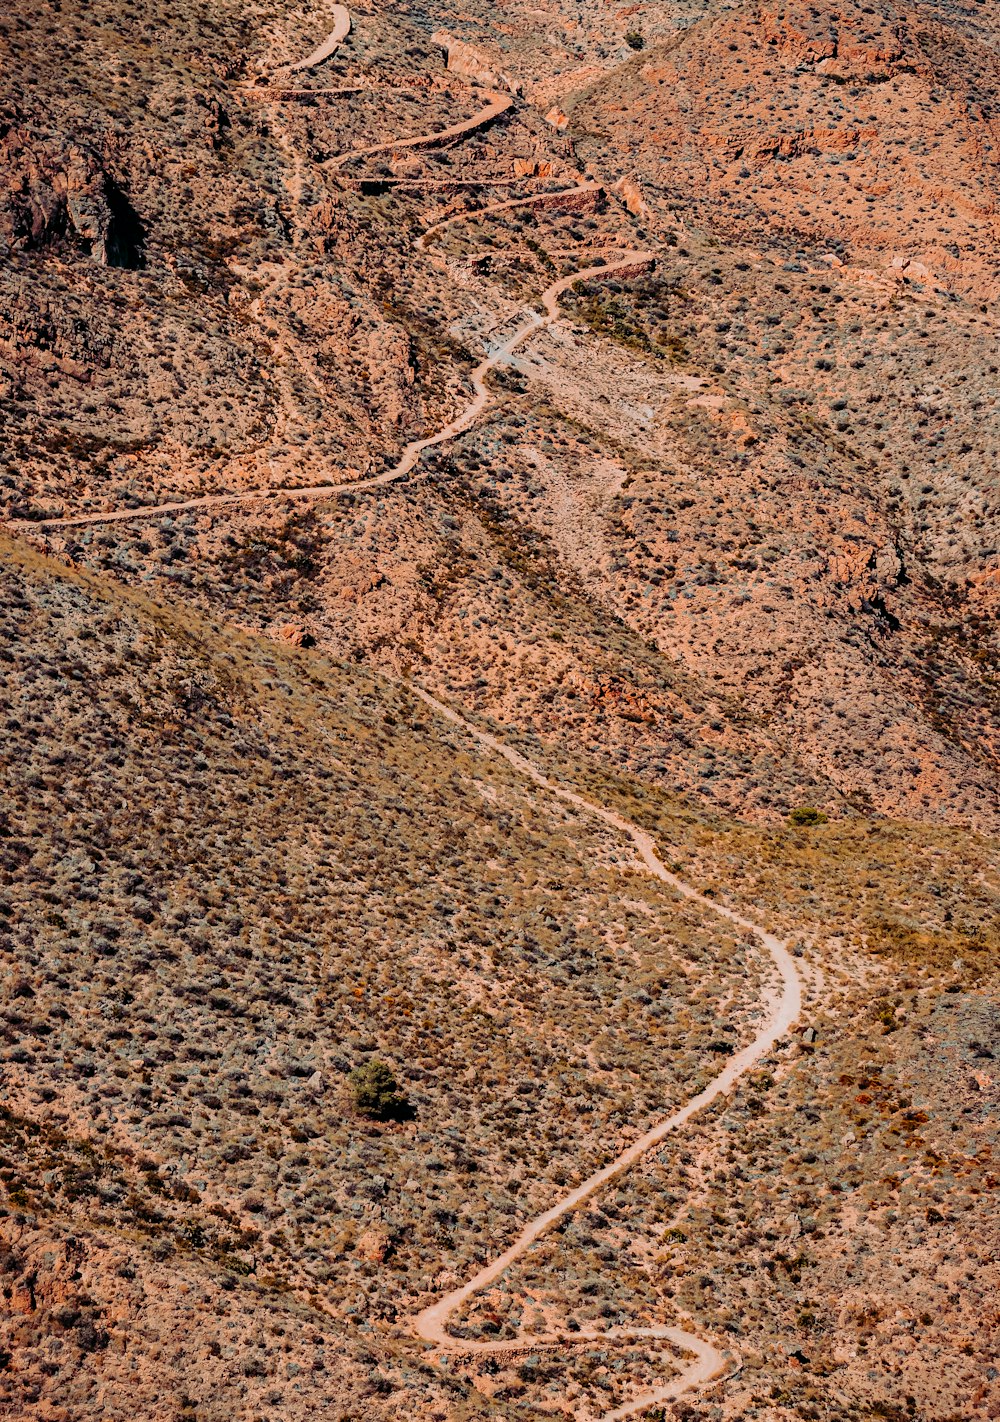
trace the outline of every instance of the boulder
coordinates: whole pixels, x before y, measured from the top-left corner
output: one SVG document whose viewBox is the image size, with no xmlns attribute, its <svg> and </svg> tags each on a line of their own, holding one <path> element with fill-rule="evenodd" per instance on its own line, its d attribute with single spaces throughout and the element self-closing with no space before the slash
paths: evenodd
<svg viewBox="0 0 1000 1422">
<path fill-rule="evenodd" d="M 296 623 L 288 623 L 277 629 L 277 638 L 297 647 L 310 647 L 315 645 L 315 637 L 304 625 Z"/>
<path fill-rule="evenodd" d="M 490 89 L 503 88 L 512 93 L 518 93 L 518 87 L 508 76 L 492 67 L 489 59 L 473 46 L 442 29 L 432 34 L 432 42 L 441 46 L 446 55 L 446 66 L 450 72 L 456 73 Z"/>
</svg>

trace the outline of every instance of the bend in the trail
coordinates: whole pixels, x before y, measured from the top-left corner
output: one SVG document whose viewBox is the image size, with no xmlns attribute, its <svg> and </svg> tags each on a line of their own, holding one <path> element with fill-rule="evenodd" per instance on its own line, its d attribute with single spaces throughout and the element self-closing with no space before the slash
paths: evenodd
<svg viewBox="0 0 1000 1422">
<path fill-rule="evenodd" d="M 728 1061 L 724 1069 L 697 1095 L 644 1133 L 613 1160 L 528 1223 L 508 1249 L 478 1271 L 472 1278 L 421 1312 L 413 1323 L 416 1336 L 449 1352 L 482 1353 L 509 1350 L 512 1343 L 494 1344 L 457 1339 L 447 1332 L 448 1321 L 463 1304 L 494 1281 L 523 1256 L 549 1228 L 639 1161 L 650 1149 L 733 1086 L 766 1053 L 797 1019 L 801 1006 L 801 979 L 786 944 L 759 924 L 703 895 L 665 867 L 657 854 L 652 836 L 622 815 L 550 780 L 539 768 L 513 748 L 473 724 L 423 689 L 412 685 L 413 692 L 438 713 L 504 759 L 539 788 L 628 836 L 648 871 L 679 894 L 753 934 L 765 948 L 781 979 L 781 991 L 772 1011 L 751 1042 Z M 670 1400 L 719 1374 L 726 1360 L 713 1345 L 684 1330 L 635 1330 L 628 1330 L 629 1337 L 667 1336 L 697 1358 L 678 1378 L 606 1415 L 601 1422 L 617 1422 L 662 1401 Z"/>
<path fill-rule="evenodd" d="M 410 474 L 424 450 L 446 443 L 471 426 L 489 403 L 490 393 L 484 379 L 495 366 L 508 359 L 530 335 L 559 319 L 558 296 L 575 282 L 624 271 L 632 272 L 646 268 L 654 262 L 657 253 L 630 251 L 603 258 L 601 263 L 558 279 L 539 297 L 546 313 L 544 317 L 534 312 L 502 343 L 489 352 L 469 376 L 475 396 L 459 414 L 433 434 L 407 443 L 396 465 L 378 475 L 341 484 L 294 487 L 272 486 L 224 494 L 208 495 L 156 505 L 47 519 L 12 521 L 10 526 L 23 532 L 121 522 L 220 507 L 270 498 L 311 499 L 333 498 L 388 485 Z"/>
<path fill-rule="evenodd" d="M 334 28 L 326 38 L 306 57 L 287 67 L 293 72 L 307 70 L 318 66 L 333 54 L 350 32 L 352 21 L 348 10 L 343 4 L 336 4 L 332 7 L 334 22 Z"/>
<path fill-rule="evenodd" d="M 518 1261 L 551 1226 L 638 1162 L 649 1150 L 719 1096 L 728 1092 L 794 1022 L 800 1010 L 802 983 L 785 944 L 761 926 L 698 892 L 663 866 L 650 835 L 619 814 L 549 780 L 532 762 L 419 687 L 410 688 L 431 708 L 503 758 L 539 788 L 628 836 L 649 872 L 678 893 L 757 936 L 781 976 L 782 992 L 761 1030 L 698 1095 L 644 1133 L 612 1161 L 527 1224 L 510 1247 L 462 1285 L 422 1311 L 413 1322 L 416 1336 L 443 1351 L 468 1354 L 498 1353 L 514 1349 L 564 1346 L 558 1338 L 538 1337 L 500 1343 L 456 1339 L 446 1328 L 454 1312 Z M 652 250 L 602 254 L 600 263 L 557 279 L 540 295 L 544 316 L 533 312 L 470 373 L 474 399 L 435 434 L 408 443 L 395 466 L 378 475 L 344 484 L 288 488 L 276 486 L 176 501 L 158 505 L 52 519 L 15 521 L 22 531 L 127 521 L 269 498 L 329 498 L 388 485 L 413 470 L 423 451 L 452 439 L 473 424 L 490 400 L 485 376 L 533 334 L 559 319 L 558 297 L 574 283 L 609 274 L 645 270 L 656 260 Z M 600 1422 L 621 1422 L 658 1403 L 674 1399 L 716 1377 L 726 1367 L 726 1358 L 713 1344 L 680 1327 L 583 1331 L 577 1339 L 660 1338 L 693 1355 L 693 1360 L 677 1377 L 605 1414 Z M 352 160 L 381 152 L 442 146 L 486 126 L 512 106 L 512 96 L 490 92 L 486 106 L 466 120 L 437 131 L 351 150 L 329 160 L 326 166 L 336 170 Z M 602 191 L 600 185 L 587 181 L 572 188 L 494 204 L 439 221 L 424 232 L 416 245 L 425 250 L 432 235 L 457 222 L 535 203 L 556 202 Z M 351 16 L 345 5 L 333 5 L 334 29 L 307 57 L 286 67 L 293 72 L 315 68 L 331 56 L 351 31 Z M 253 98 L 313 96 L 313 91 L 248 91 Z M 360 91 L 347 85 L 324 92 L 337 95 Z"/>
<path fill-rule="evenodd" d="M 487 105 L 469 118 L 440 130 L 436 130 L 406 139 L 393 140 L 346 151 L 327 160 L 322 166 L 336 170 L 349 161 L 383 152 L 437 147 L 451 142 L 483 127 L 508 110 L 513 105 L 513 97 L 507 94 L 489 93 Z"/>
</svg>

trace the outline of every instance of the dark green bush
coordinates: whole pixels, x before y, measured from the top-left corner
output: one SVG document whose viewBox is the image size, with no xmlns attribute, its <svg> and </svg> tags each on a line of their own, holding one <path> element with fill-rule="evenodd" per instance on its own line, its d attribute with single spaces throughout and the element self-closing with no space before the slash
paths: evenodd
<svg viewBox="0 0 1000 1422">
<path fill-rule="evenodd" d="M 802 806 L 794 808 L 787 818 L 792 825 L 805 826 L 828 823 L 828 816 L 818 808 Z"/>
<path fill-rule="evenodd" d="M 359 1066 L 348 1077 L 353 1091 L 355 1106 L 363 1114 L 375 1120 L 401 1119 L 412 1114 L 410 1103 L 400 1091 L 398 1084 L 390 1068 L 383 1062 L 376 1059 Z"/>
</svg>

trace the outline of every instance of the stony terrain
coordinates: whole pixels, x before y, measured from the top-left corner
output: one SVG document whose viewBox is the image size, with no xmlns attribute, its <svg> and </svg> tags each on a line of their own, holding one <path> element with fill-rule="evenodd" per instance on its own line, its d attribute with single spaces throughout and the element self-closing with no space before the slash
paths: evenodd
<svg viewBox="0 0 1000 1422">
<path fill-rule="evenodd" d="M 659 1385 L 647 1418 L 975 1419 L 1000 1416 L 995 1305 L 998 803 L 998 193 L 1000 25 L 983 4 L 629 5 L 304 6 L 14 2 L 0 18 L 0 516 L 1 520 L 0 1080 L 3 1084 L 0 1410 L 15 1418 L 503 1418 L 627 1416 Z M 447 1323 L 456 1347 L 433 1351 L 414 1336 L 414 1318 L 504 1250 L 522 1227 L 706 1086 L 765 1022 L 776 983 L 760 942 L 712 906 L 779 933 L 794 949 L 806 996 L 802 1017 L 721 1101 L 549 1232 Z M 410 1103 L 397 1120 L 368 1120 L 352 1097 L 352 1070 L 384 1060 Z M 556 793 L 564 788 L 642 829 L 702 904 L 646 873 L 628 836 Z M 725 1358 L 718 1380 L 669 1396 L 691 1361 L 677 1330 Z"/>
</svg>

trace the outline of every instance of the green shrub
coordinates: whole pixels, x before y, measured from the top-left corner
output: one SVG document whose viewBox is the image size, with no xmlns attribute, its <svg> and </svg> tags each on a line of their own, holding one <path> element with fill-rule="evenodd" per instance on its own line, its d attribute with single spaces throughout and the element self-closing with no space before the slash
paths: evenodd
<svg viewBox="0 0 1000 1422">
<path fill-rule="evenodd" d="M 630 48 L 636 51 L 641 50 L 644 46 L 645 42 L 644 37 L 639 31 L 632 30 L 626 33 L 625 39 Z"/>
<path fill-rule="evenodd" d="M 373 1119 L 381 1120 L 400 1119 L 412 1115 L 412 1109 L 406 1097 L 401 1093 L 397 1082 L 390 1068 L 383 1062 L 376 1059 L 359 1066 L 350 1074 L 349 1081 L 353 1090 L 355 1106 L 363 1114 Z"/>
<path fill-rule="evenodd" d="M 804 826 L 828 823 L 828 816 L 818 808 L 802 806 L 792 810 L 788 817 L 789 823 L 800 826 Z"/>
</svg>

